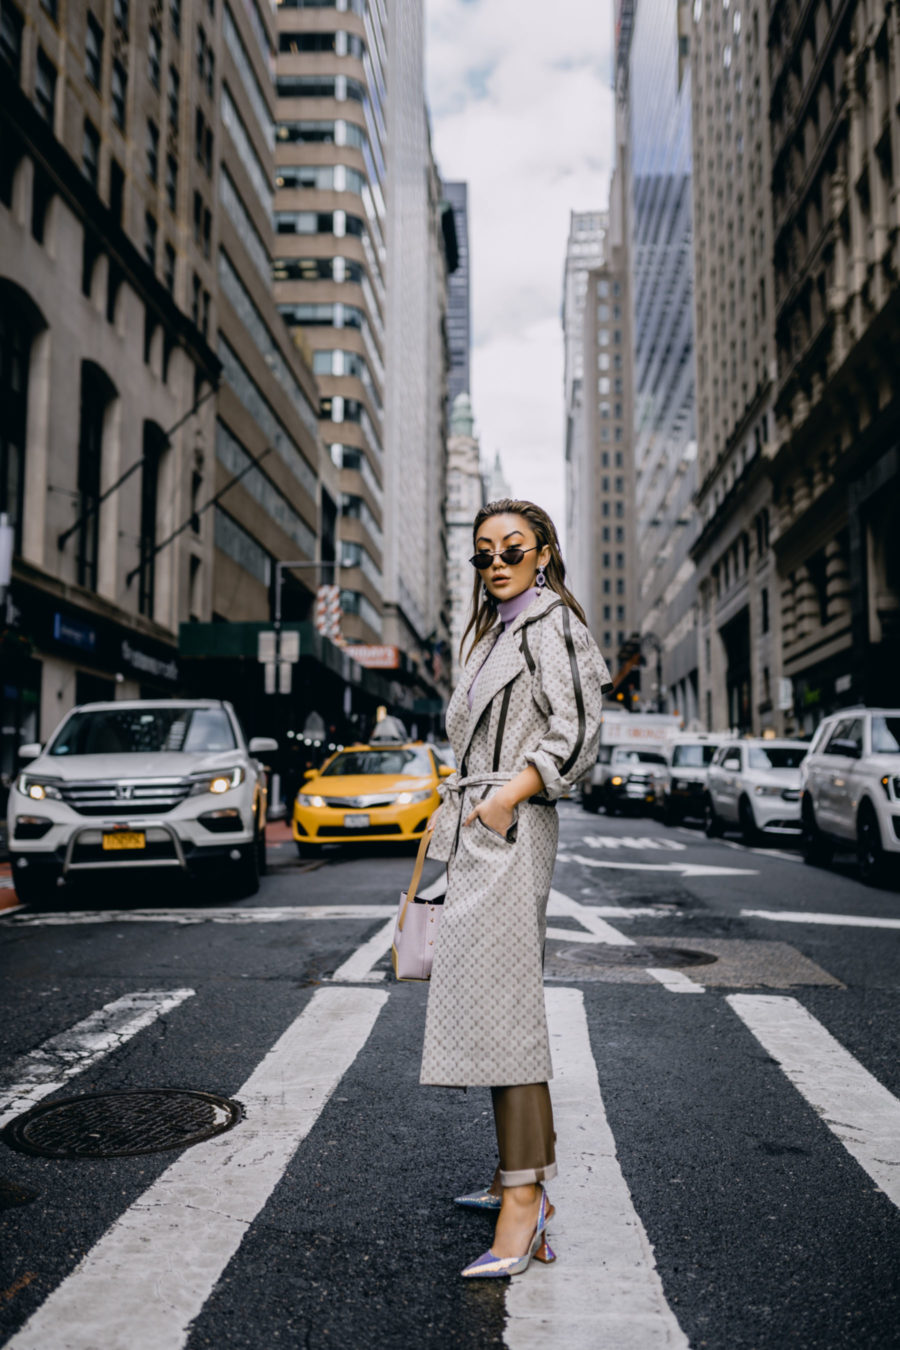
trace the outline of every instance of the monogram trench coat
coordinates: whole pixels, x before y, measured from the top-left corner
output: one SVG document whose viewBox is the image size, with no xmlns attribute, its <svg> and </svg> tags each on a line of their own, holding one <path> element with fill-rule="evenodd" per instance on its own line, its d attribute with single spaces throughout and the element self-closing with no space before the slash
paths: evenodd
<svg viewBox="0 0 900 1350">
<path fill-rule="evenodd" d="M 459 768 L 441 787 L 442 798 L 429 855 L 448 862 L 448 883 L 430 985 L 420 1082 L 443 1086 L 510 1085 L 548 1081 L 552 1075 L 542 976 L 547 903 L 557 848 L 558 822 L 554 801 L 594 764 L 599 739 L 602 694 L 612 688 L 608 669 L 590 633 L 554 591 L 545 588 L 505 631 L 497 623 L 474 648 L 448 708 L 446 724 Z M 462 823 L 478 802 L 529 764 L 539 770 L 543 792 L 519 804 L 506 838 L 478 819 L 469 827 Z M 490 652 L 475 689 L 472 709 L 468 709 L 468 690 Z"/>
</svg>

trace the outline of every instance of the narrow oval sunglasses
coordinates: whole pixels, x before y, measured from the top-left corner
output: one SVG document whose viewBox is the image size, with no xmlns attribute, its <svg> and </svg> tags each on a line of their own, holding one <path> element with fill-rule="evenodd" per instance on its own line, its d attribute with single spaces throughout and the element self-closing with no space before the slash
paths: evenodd
<svg viewBox="0 0 900 1350">
<path fill-rule="evenodd" d="M 518 565 L 523 559 L 526 553 L 535 550 L 541 546 L 532 546 L 526 549 L 513 546 L 495 554 L 487 551 L 481 551 L 472 556 L 469 561 L 477 570 L 484 570 L 491 565 L 494 557 L 498 557 L 506 564 L 510 566 Z"/>
</svg>

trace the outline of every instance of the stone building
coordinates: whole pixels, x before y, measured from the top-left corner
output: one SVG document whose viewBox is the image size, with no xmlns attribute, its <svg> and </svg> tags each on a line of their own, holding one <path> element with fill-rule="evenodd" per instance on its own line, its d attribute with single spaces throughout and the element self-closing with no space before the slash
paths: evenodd
<svg viewBox="0 0 900 1350">
<path fill-rule="evenodd" d="M 448 279 L 447 326 L 449 357 L 448 386 L 448 406 L 452 409 L 460 393 L 471 394 L 470 354 L 471 350 L 471 266 L 468 221 L 469 216 L 468 183 L 461 181 L 444 181 L 444 193 L 453 213 L 459 263 Z"/>
<path fill-rule="evenodd" d="M 222 367 L 215 350 L 216 263 L 213 209 L 219 129 L 217 107 L 221 62 L 205 3 L 147 7 L 109 2 L 1 0 L 0 25 L 0 507 L 15 524 L 13 577 L 0 634 L 2 775 L 14 773 L 16 744 L 45 738 L 65 712 L 80 700 L 172 693 L 182 681 L 176 634 L 181 619 L 209 617 L 213 602 L 213 513 L 193 514 L 214 491 L 216 426 L 214 391 Z M 200 73 L 196 44 L 202 30 L 206 44 Z"/>
<path fill-rule="evenodd" d="M 769 79 L 766 38 L 767 18 L 763 0 L 732 6 L 708 3 L 695 4 L 690 56 L 692 72 L 694 310 L 696 351 L 698 467 L 696 498 L 700 529 L 692 549 L 699 591 L 699 681 L 701 718 L 709 729 L 734 728 L 759 734 L 766 729 L 783 730 L 783 711 L 778 708 L 781 673 L 779 585 L 771 543 L 772 493 L 769 465 L 774 446 L 774 286 L 772 256 L 771 156 L 768 125 Z"/>
<path fill-rule="evenodd" d="M 791 681 L 793 724 L 808 730 L 828 709 L 860 701 L 896 704 L 900 630 L 900 457 L 897 444 L 900 410 L 895 357 L 900 321 L 900 205 L 895 188 L 900 151 L 900 39 L 894 7 L 865 0 L 840 5 L 814 0 L 811 4 L 769 3 L 767 30 L 770 87 L 775 293 L 776 382 L 772 536 L 781 594 L 784 675 Z"/>
<path fill-rule="evenodd" d="M 456 684 L 461 674 L 460 643 L 470 616 L 473 587 L 473 569 L 469 561 L 473 553 L 472 528 L 475 517 L 486 500 L 480 458 L 479 441 L 475 434 L 471 401 L 467 393 L 460 393 L 455 400 L 452 410 L 448 448 L 446 492 L 447 496 L 448 582 L 450 617 L 450 642 L 452 666 L 452 684 Z"/>
</svg>

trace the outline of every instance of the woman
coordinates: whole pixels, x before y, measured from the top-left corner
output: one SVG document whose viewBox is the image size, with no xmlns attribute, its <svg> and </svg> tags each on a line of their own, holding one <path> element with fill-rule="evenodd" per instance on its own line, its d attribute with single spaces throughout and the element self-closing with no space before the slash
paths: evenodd
<svg viewBox="0 0 900 1350">
<path fill-rule="evenodd" d="M 594 763 L 599 736 L 602 693 L 611 688 L 608 670 L 568 588 L 555 528 L 546 512 L 530 502 L 504 499 L 481 509 L 473 526 L 475 580 L 471 618 L 462 642 L 475 629 L 465 668 L 447 711 L 447 729 L 460 769 L 443 783 L 429 855 L 448 861 L 448 887 L 430 986 L 421 1076 L 424 1085 L 491 1086 L 500 1163 L 490 1188 L 458 1199 L 460 1205 L 499 1211 L 492 1248 L 461 1273 L 468 1278 L 520 1274 L 532 1258 L 554 1260 L 546 1241 L 546 1221 L 553 1213 L 542 1184 L 556 1174 L 555 1139 L 548 1083 L 552 1070 L 543 994 L 542 966 L 547 904 L 559 835 L 555 800 Z"/>
</svg>

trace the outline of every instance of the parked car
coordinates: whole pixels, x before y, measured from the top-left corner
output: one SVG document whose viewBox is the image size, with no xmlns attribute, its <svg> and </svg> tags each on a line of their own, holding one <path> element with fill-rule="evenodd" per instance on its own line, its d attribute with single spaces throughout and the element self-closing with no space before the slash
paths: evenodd
<svg viewBox="0 0 900 1350">
<path fill-rule="evenodd" d="M 663 822 L 669 826 L 689 817 L 704 819 L 708 769 L 717 749 L 730 737 L 710 733 L 681 733 L 666 745 L 668 772 L 663 785 L 661 805 Z"/>
<path fill-rule="evenodd" d="M 708 769 L 705 817 L 706 832 L 709 837 L 719 836 L 728 825 L 739 825 L 745 843 L 755 843 L 762 833 L 800 837 L 800 765 L 809 748 L 805 742 L 762 738 L 727 742 L 719 747 Z"/>
<path fill-rule="evenodd" d="M 278 750 L 275 740 L 257 737 L 247 744 L 231 704 L 216 700 L 123 701 L 81 705 L 69 713 L 43 748 L 38 744 L 22 746 L 19 759 L 29 761 L 16 778 L 8 803 L 9 844 L 14 884 L 20 900 L 36 904 L 55 892 L 59 884 L 82 872 L 106 873 L 148 868 L 168 868 L 199 875 L 204 868 L 218 868 L 233 894 L 255 894 L 265 865 L 266 773 L 256 756 Z"/>
<path fill-rule="evenodd" d="M 809 863 L 827 865 L 837 844 L 854 846 L 864 881 L 876 884 L 900 867 L 900 709 L 861 709 L 837 713 L 825 718 L 817 730 L 801 771 L 802 789 L 801 806 L 804 856 Z"/>
<path fill-rule="evenodd" d="M 318 772 L 309 774 L 294 802 L 293 833 L 300 857 L 309 855 L 323 843 L 418 841 L 426 827 L 428 818 L 441 802 L 436 789 L 441 778 L 450 776 L 454 770 L 436 754 L 433 747 L 419 742 L 353 745 L 331 756 Z"/>
<path fill-rule="evenodd" d="M 682 719 L 674 714 L 635 714 L 615 711 L 603 713 L 596 761 L 588 775 L 580 783 L 581 804 L 585 810 L 595 813 L 609 800 L 608 785 L 611 778 L 620 775 L 611 767 L 614 752 L 619 747 L 649 751 L 653 756 L 663 752 L 668 741 L 681 731 Z M 644 799 L 647 794 L 636 794 Z"/>
<path fill-rule="evenodd" d="M 667 766 L 666 758 L 661 747 L 646 746 L 619 745 L 607 748 L 609 752 L 595 767 L 599 772 L 600 782 L 594 784 L 592 789 L 608 814 L 613 815 L 629 809 L 652 809 L 660 799 Z"/>
</svg>

